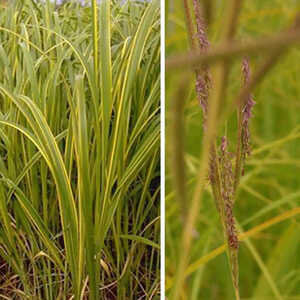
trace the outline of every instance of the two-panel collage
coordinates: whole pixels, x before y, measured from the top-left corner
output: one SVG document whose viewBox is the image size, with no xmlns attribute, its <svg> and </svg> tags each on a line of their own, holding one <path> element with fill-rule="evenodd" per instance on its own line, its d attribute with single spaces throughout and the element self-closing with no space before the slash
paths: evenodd
<svg viewBox="0 0 300 300">
<path fill-rule="evenodd" d="M 300 300 L 300 0 L 0 0 L 0 299 L 15 300 Z"/>
</svg>

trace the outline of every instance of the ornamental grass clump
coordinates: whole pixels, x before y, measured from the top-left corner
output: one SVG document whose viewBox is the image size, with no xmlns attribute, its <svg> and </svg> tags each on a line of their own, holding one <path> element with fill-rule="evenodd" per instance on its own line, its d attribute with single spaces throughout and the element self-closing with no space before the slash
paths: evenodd
<svg viewBox="0 0 300 300">
<path fill-rule="evenodd" d="M 138 299 L 150 294 L 152 298 L 159 294 L 159 205 L 160 71 L 159 2 L 144 3 L 127 0 L 121 4 L 117 1 L 92 1 L 91 6 L 74 5 L 68 0 L 57 8 L 52 1 L 15 1 L 0 12 L 0 256 L 0 299 L 91 299 Z"/>
</svg>

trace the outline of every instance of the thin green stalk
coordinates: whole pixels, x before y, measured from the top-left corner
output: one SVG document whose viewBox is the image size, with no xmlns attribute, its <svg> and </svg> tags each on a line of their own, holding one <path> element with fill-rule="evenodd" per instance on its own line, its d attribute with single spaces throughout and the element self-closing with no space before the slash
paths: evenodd
<svg viewBox="0 0 300 300">
<path fill-rule="evenodd" d="M 233 41 L 230 43 L 226 43 L 216 46 L 206 53 L 199 54 L 194 52 L 186 54 L 182 54 L 170 57 L 166 60 L 166 69 L 170 70 L 175 69 L 183 71 L 205 63 L 207 65 L 215 64 L 219 61 L 233 57 L 238 58 L 247 55 L 254 56 L 258 53 L 267 53 L 271 50 L 275 51 L 279 49 L 285 49 L 291 46 L 299 44 L 300 38 L 300 30 L 293 30 L 293 31 L 281 33 L 268 37 L 246 40 L 242 42 L 237 41 Z"/>
<path fill-rule="evenodd" d="M 200 201 L 202 196 L 204 183 L 207 175 L 210 152 L 210 145 L 214 140 L 217 127 L 217 113 L 221 96 L 218 92 L 220 86 L 222 75 L 218 70 L 215 70 L 215 88 L 212 93 L 210 100 L 210 106 L 208 115 L 207 132 L 203 140 L 203 149 L 200 158 L 200 168 L 197 177 L 196 186 L 191 200 L 190 207 L 185 225 L 182 233 L 181 242 L 182 247 L 186 250 L 181 254 L 178 266 L 177 267 L 175 279 L 174 288 L 171 294 L 171 299 L 178 300 L 184 283 L 184 275 L 189 259 L 189 255 L 191 247 L 194 224 L 198 215 L 200 206 Z"/>
<path fill-rule="evenodd" d="M 172 147 L 171 151 L 173 159 L 172 160 L 173 178 L 175 190 L 176 197 L 181 207 L 181 214 L 184 222 L 186 219 L 189 205 L 187 201 L 186 193 L 185 180 L 185 173 L 184 150 L 184 109 L 186 93 L 186 87 L 189 80 L 183 80 L 180 84 L 176 92 L 173 103 L 172 110 L 173 119 L 172 122 Z"/>
</svg>

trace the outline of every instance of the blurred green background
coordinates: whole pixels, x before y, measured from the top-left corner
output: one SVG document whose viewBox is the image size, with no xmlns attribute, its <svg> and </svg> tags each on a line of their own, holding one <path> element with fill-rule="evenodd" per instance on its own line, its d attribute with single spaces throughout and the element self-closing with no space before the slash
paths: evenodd
<svg viewBox="0 0 300 300">
<path fill-rule="evenodd" d="M 254 91 L 255 106 L 251 127 L 252 156 L 247 160 L 245 174 L 240 185 L 234 210 L 237 222 L 241 225 L 239 232 L 251 229 L 287 211 L 299 206 L 300 200 L 300 48 L 293 47 L 276 65 Z M 296 216 L 272 226 L 240 244 L 239 258 L 240 270 L 240 291 L 242 299 L 300 299 L 300 217 Z M 172 151 L 170 132 L 171 107 L 179 81 L 184 77 L 189 79 L 188 95 L 184 109 L 185 125 L 185 163 L 189 197 L 192 194 L 194 181 L 197 175 L 202 139 L 202 115 L 195 93 L 195 80 L 193 74 L 166 70 L 166 122 L 167 126 L 166 155 L 167 170 L 166 181 L 166 276 L 167 295 L 174 276 L 177 262 L 184 248 L 179 246 L 182 223 L 178 204 L 175 199 L 170 168 Z M 237 34 L 239 40 L 270 35 L 289 27 L 295 15 L 300 9 L 300 2 L 295 0 L 252 0 L 244 1 Z M 181 299 L 234 299 L 234 295 L 226 255 L 223 253 L 202 265 L 188 277 Z M 190 264 L 196 261 L 223 243 L 223 233 L 209 187 L 206 187 L 197 220 Z M 188 46 L 182 1 L 168 0 L 166 4 L 166 57 L 188 51 Z M 223 24 L 222 14 L 226 1 L 215 1 L 215 6 L 213 19 L 209 32 L 209 39 L 212 44 L 217 42 Z M 230 84 L 227 96 L 229 100 L 236 97 L 241 85 L 241 59 L 236 59 L 230 74 Z M 227 122 L 227 133 L 230 138 L 230 150 L 234 151 L 236 132 L 236 118 L 234 113 Z M 266 55 L 260 54 L 250 59 L 252 72 L 265 61 Z M 225 134 L 222 127 L 218 136 Z"/>
</svg>

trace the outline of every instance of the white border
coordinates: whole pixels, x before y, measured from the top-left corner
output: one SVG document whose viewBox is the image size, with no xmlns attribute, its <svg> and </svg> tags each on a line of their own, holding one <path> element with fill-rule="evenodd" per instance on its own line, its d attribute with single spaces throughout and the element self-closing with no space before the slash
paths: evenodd
<svg viewBox="0 0 300 300">
<path fill-rule="evenodd" d="M 160 12 L 161 20 L 161 35 L 160 39 L 161 43 L 161 65 L 160 80 L 161 86 L 160 85 L 161 118 L 161 123 L 160 128 L 161 132 L 160 135 L 161 139 L 160 141 L 161 149 L 160 164 L 161 192 L 161 217 L 160 221 L 161 231 L 161 253 L 160 251 L 161 259 L 160 257 L 161 267 L 160 273 L 161 275 L 161 295 L 160 299 L 163 300 L 165 299 L 165 1 L 161 0 L 161 8 Z"/>
</svg>

